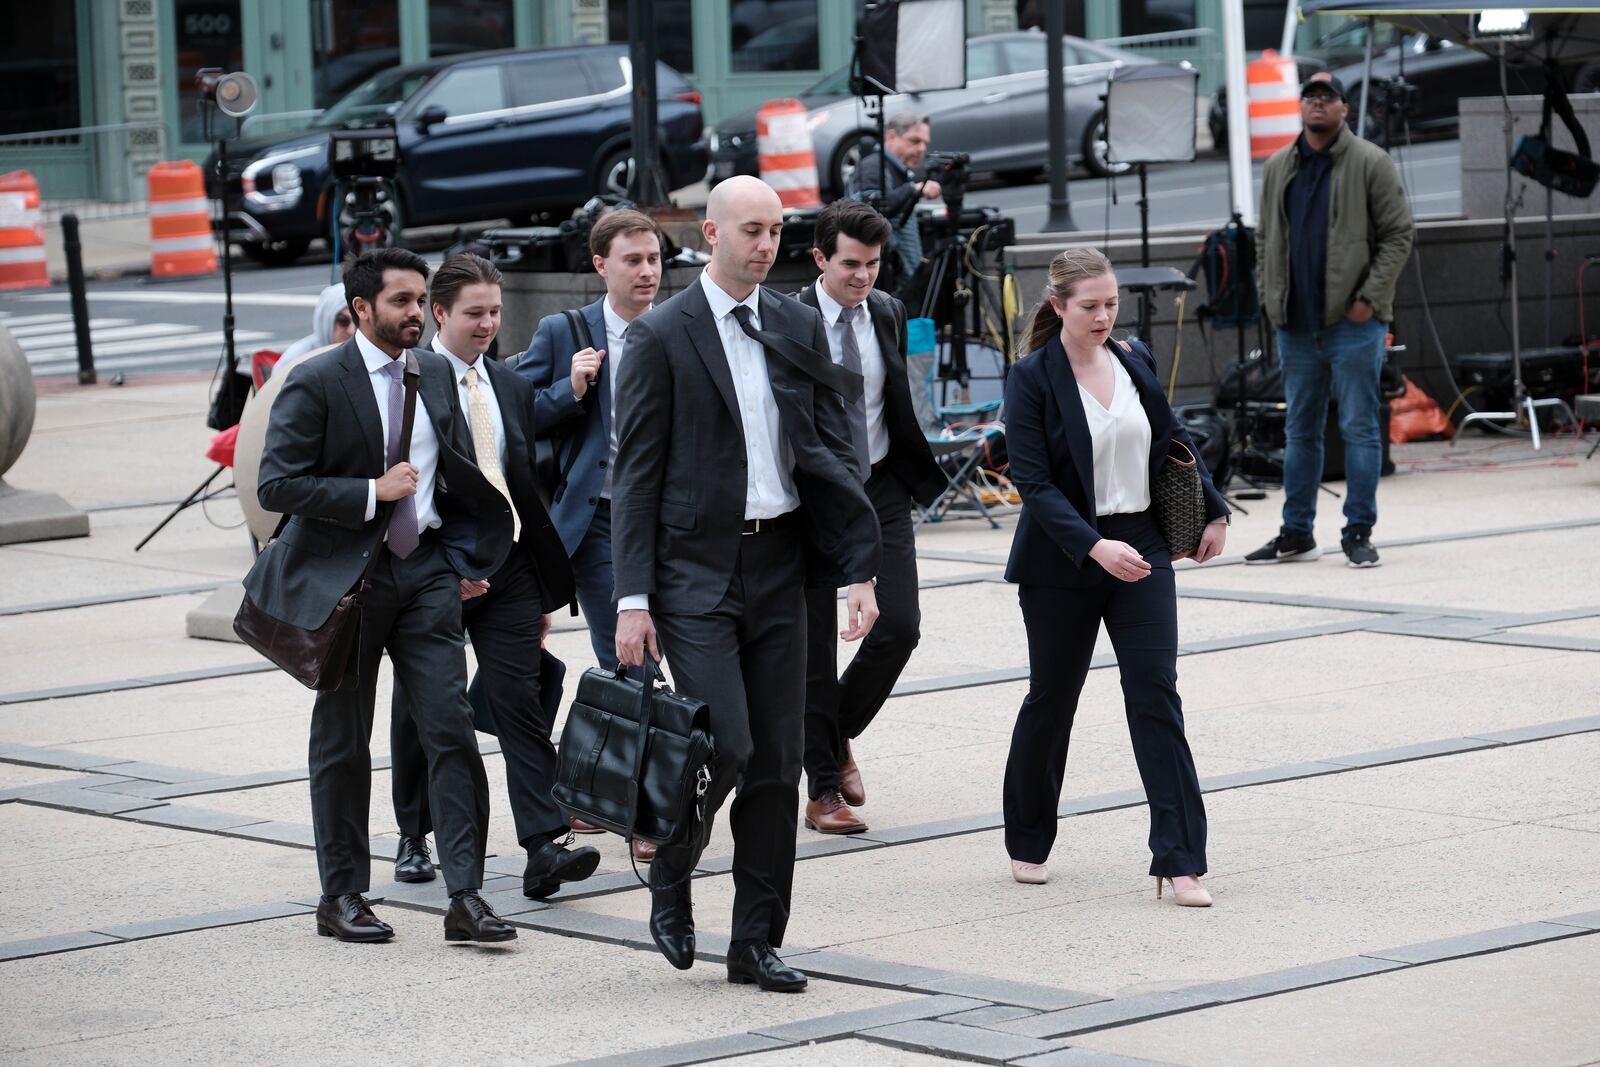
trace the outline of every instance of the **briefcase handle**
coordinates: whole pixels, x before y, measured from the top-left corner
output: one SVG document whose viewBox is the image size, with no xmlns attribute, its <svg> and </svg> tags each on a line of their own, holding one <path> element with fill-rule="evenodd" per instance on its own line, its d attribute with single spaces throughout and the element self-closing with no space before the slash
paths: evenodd
<svg viewBox="0 0 1600 1067">
<path fill-rule="evenodd" d="M 666 682 L 659 665 L 646 648 L 644 658 L 650 669 L 645 672 L 640 691 L 640 707 L 637 719 L 639 726 L 633 769 L 629 782 L 628 793 L 628 808 L 629 812 L 627 841 L 631 849 L 636 829 L 645 753 L 649 737 L 656 681 Z M 619 660 L 617 671 L 618 678 L 626 677 L 627 669 Z"/>
</svg>

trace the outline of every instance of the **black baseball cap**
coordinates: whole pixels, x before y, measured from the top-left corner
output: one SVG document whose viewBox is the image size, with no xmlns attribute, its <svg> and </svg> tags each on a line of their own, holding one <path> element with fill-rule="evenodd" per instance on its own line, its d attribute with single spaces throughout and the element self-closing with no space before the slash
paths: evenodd
<svg viewBox="0 0 1600 1067">
<path fill-rule="evenodd" d="M 1314 75 L 1301 85 L 1300 96 L 1303 98 L 1316 90 L 1331 90 L 1343 101 L 1348 102 L 1346 90 L 1342 82 L 1338 77 L 1331 75 Z"/>
</svg>

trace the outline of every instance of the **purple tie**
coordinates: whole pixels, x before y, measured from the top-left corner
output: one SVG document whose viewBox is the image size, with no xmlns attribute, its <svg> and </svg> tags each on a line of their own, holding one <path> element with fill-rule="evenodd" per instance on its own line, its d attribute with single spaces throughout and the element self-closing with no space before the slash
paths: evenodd
<svg viewBox="0 0 1600 1067">
<path fill-rule="evenodd" d="M 393 360 L 384 369 L 391 379 L 388 400 L 388 435 L 385 454 L 386 460 L 385 471 L 408 456 L 408 447 L 404 447 L 401 438 L 403 426 L 405 390 L 403 377 L 406 361 L 403 357 Z M 417 548 L 419 541 L 415 495 L 398 498 L 391 511 L 387 534 L 388 548 L 397 557 L 404 560 Z"/>
</svg>

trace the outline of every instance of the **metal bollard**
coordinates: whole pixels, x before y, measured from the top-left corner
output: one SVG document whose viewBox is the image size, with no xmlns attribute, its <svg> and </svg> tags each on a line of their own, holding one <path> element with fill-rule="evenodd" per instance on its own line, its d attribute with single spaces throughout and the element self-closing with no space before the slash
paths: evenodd
<svg viewBox="0 0 1600 1067">
<path fill-rule="evenodd" d="M 62 216 L 61 220 L 68 271 L 68 278 L 79 366 L 78 379 L 80 385 L 92 385 L 98 382 L 93 359 L 79 229 L 79 221 L 76 215 L 70 213 Z"/>
</svg>

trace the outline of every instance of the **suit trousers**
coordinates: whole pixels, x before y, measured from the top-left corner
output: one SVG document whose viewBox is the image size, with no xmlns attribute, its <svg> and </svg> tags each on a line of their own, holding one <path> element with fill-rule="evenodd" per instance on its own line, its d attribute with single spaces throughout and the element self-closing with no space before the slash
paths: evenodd
<svg viewBox="0 0 1600 1067">
<path fill-rule="evenodd" d="M 487 594 L 462 602 L 463 621 L 478 663 L 474 681 L 496 725 L 507 770 L 507 784 L 518 840 L 527 849 L 566 834 L 568 824 L 551 797 L 558 754 L 551 740 L 553 721 L 546 716 L 540 696 L 540 634 L 542 622 L 540 591 L 526 555 L 519 549 L 491 579 Z M 427 784 L 427 761 L 420 742 L 414 703 L 397 683 L 391 721 L 392 791 L 397 823 L 402 832 L 420 838 L 433 829 L 432 805 Z"/>
<path fill-rule="evenodd" d="M 1149 511 L 1140 514 L 1101 516 L 1098 529 L 1104 537 L 1129 543 L 1152 565 L 1151 574 L 1131 584 L 1106 576 L 1099 585 L 1070 589 L 1021 584 L 1019 594 L 1029 647 L 1030 685 L 1014 728 L 1004 781 L 1005 840 L 1011 859 L 1040 864 L 1048 858 L 1057 832 L 1057 813 L 1073 721 L 1102 620 L 1115 651 L 1135 758 L 1150 808 L 1151 874 L 1165 877 L 1205 874 L 1206 815 L 1193 759 L 1184 734 L 1181 703 L 1176 686 L 1177 625 L 1175 587 L 1170 555 Z"/>
<path fill-rule="evenodd" d="M 466 697 L 466 675 L 459 580 L 434 535 L 428 534 L 406 560 L 398 559 L 382 547 L 362 613 L 355 668 L 340 689 L 317 694 L 309 737 L 310 792 L 322 892 L 329 896 L 368 890 L 370 873 L 368 826 L 372 770 L 369 748 L 379 661 L 387 649 L 397 682 L 411 695 L 420 747 L 426 758 L 428 787 L 439 826 L 437 840 L 441 866 L 450 891 L 481 888 L 489 810 L 487 783 Z"/>
<path fill-rule="evenodd" d="M 920 608 L 910 492 L 898 477 L 882 467 L 868 479 L 865 488 L 878 516 L 884 551 L 875 589 L 880 616 L 841 677 L 837 668 L 839 618 L 836 591 L 829 589 L 806 589 L 808 628 L 804 762 L 811 799 L 839 790 L 839 770 L 848 741 L 860 736 L 883 706 L 920 639 Z"/>
<path fill-rule="evenodd" d="M 734 842 L 732 939 L 781 945 L 789 913 L 797 828 L 798 788 L 802 765 L 806 629 L 802 545 L 797 523 L 792 521 L 742 538 L 730 585 L 717 607 L 705 614 L 658 613 L 653 620 L 677 690 L 708 703 L 716 753 L 701 831 L 692 842 L 660 847 L 651 872 L 652 885 L 669 885 L 691 874 L 709 836 L 714 816 L 737 785 L 729 816 Z"/>
<path fill-rule="evenodd" d="M 602 498 L 597 505 L 591 524 L 571 556 L 577 599 L 587 625 L 597 665 L 605 669 L 614 669 L 618 664 L 615 647 L 616 607 L 613 594 L 615 589 L 611 537 L 611 510 L 609 500 Z"/>
</svg>

